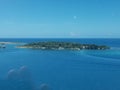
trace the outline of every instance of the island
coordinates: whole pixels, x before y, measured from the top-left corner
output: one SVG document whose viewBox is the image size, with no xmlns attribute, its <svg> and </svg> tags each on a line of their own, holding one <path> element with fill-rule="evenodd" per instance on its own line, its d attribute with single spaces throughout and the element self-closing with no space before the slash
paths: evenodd
<svg viewBox="0 0 120 90">
<path fill-rule="evenodd" d="M 0 42 L 0 45 L 2 45 L 5 44 L 3 45 L 8 44 L 24 44 L 26 43 L 18 42 Z"/>
<path fill-rule="evenodd" d="M 0 42 L 0 49 L 6 48 L 8 44 L 9 45 L 24 45 L 26 43 L 18 42 Z"/>
<path fill-rule="evenodd" d="M 0 48 L 6 48 L 6 47 L 4 43 L 0 43 Z"/>
<path fill-rule="evenodd" d="M 52 42 L 49 41 L 47 42 L 36 42 L 25 44 L 26 45 L 17 46 L 17 48 L 29 48 L 33 49 L 48 50 L 105 50 L 110 49 L 110 47 L 103 45 L 89 44 L 74 43 L 72 42 L 60 42 L 50 41 Z"/>
</svg>

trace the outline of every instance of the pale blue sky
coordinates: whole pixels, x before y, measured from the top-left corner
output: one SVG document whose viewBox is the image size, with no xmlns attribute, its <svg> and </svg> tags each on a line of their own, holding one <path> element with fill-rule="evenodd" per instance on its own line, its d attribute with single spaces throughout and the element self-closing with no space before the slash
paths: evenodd
<svg viewBox="0 0 120 90">
<path fill-rule="evenodd" d="M 120 0 L 0 0 L 0 38 L 50 38 L 120 38 Z"/>
</svg>

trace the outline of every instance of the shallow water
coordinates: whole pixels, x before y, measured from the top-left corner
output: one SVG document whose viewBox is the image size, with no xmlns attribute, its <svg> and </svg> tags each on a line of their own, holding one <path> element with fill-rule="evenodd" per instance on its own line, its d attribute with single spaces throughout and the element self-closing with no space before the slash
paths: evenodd
<svg viewBox="0 0 120 90">
<path fill-rule="evenodd" d="M 1 82 L 5 81 L 5 79 L 7 76 L 8 71 L 12 69 L 18 69 L 22 66 L 26 66 L 29 70 L 31 74 L 31 79 L 35 87 L 39 87 L 40 85 L 45 83 L 46 84 L 50 87 L 50 90 L 120 90 L 120 48 L 120 39 L 0 39 L 0 41 L 26 42 L 41 41 L 68 41 L 86 43 L 104 44 L 112 47 L 112 49 L 108 50 L 99 50 L 101 51 L 95 50 L 91 50 L 71 51 L 60 51 L 40 50 L 22 49 L 18 49 L 13 47 L 16 45 L 7 45 L 7 48 L 2 50 L 1 48 L 0 52 L 0 72 Z M 22 90 L 26 90 L 24 89 L 19 89 Z M 5 89 L 8 90 L 10 89 Z"/>
</svg>

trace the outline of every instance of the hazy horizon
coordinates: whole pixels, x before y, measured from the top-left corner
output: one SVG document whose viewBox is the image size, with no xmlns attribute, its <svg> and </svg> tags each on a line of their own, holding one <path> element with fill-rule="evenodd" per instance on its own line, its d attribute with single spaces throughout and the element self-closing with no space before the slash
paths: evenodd
<svg viewBox="0 0 120 90">
<path fill-rule="evenodd" d="M 1 12 L 0 19 L 0 38 L 120 38 L 120 4 L 119 6 L 120 2 L 119 0 L 61 0 L 59 1 L 53 0 L 6 0 L 0 0 L 0 14 Z"/>
</svg>

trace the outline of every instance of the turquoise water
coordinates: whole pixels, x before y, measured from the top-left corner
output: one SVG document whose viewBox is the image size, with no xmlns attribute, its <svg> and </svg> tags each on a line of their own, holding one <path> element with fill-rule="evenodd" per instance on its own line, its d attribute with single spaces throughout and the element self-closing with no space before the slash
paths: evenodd
<svg viewBox="0 0 120 90">
<path fill-rule="evenodd" d="M 10 82 L 7 77 L 8 77 L 8 73 L 11 69 L 15 69 L 19 71 L 19 68 L 23 66 L 28 68 L 30 76 L 30 81 L 35 88 L 36 89 L 32 89 L 34 88 L 28 89 L 31 90 L 39 90 L 35 87 L 40 87 L 40 85 L 45 84 L 49 87 L 49 90 L 120 90 L 120 39 L 0 39 L 0 41 L 24 42 L 43 41 L 64 41 L 75 42 L 88 43 L 92 43 L 99 44 L 99 45 L 103 44 L 113 47 L 109 50 L 99 50 L 101 51 L 95 50 L 91 50 L 71 51 L 61 51 L 39 50 L 23 49 L 13 48 L 17 45 L 7 45 L 7 49 L 0 49 L 0 78 L 1 76 L 0 85 L 0 90 L 27 90 L 29 90 L 23 87 L 25 87 L 23 84 L 22 88 L 16 89 L 14 89 L 7 83 Z M 13 84 L 17 86 L 17 84 L 22 84 L 14 81 Z M 3 87 L 7 86 L 8 84 L 8 88 Z M 45 90 L 43 89 L 38 89 L 41 90 Z M 17 76 L 12 75 L 15 77 Z M 28 84 L 27 82 L 26 87 Z"/>
</svg>

